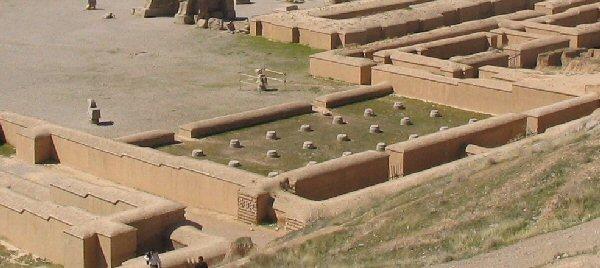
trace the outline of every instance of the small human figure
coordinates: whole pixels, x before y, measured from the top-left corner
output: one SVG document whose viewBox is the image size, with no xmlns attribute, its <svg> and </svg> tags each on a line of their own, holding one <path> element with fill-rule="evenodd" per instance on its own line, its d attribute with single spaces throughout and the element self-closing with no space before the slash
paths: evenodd
<svg viewBox="0 0 600 268">
<path fill-rule="evenodd" d="M 152 268 L 161 268 L 161 263 L 160 258 L 157 252 L 151 251 L 147 252 L 144 257 L 146 264 L 150 266 Z"/>
<path fill-rule="evenodd" d="M 198 258 L 198 262 L 195 264 L 194 268 L 208 268 L 208 265 L 204 260 L 203 256 L 199 256 Z"/>
<path fill-rule="evenodd" d="M 86 10 L 95 10 L 96 8 L 96 0 L 89 0 L 87 1 L 88 3 L 86 7 Z"/>
</svg>

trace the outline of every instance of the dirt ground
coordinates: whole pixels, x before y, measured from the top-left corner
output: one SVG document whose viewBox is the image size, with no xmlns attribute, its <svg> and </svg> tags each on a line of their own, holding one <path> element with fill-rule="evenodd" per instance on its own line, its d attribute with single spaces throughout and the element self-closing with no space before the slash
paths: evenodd
<svg viewBox="0 0 600 268">
<path fill-rule="evenodd" d="M 305 0 L 305 2 L 301 4 L 295 4 L 288 2 L 284 0 L 252 0 L 251 4 L 237 5 L 236 7 L 237 17 L 249 17 L 266 14 L 273 13 L 277 9 L 289 5 L 297 5 L 299 9 L 307 9 L 316 7 L 320 7 L 328 4 L 328 0 Z"/>
<path fill-rule="evenodd" d="M 595 267 L 593 264 L 599 265 L 598 259 L 593 259 L 600 257 L 598 250 L 600 246 L 600 219 L 596 219 L 577 226 L 563 230 L 552 232 L 526 239 L 508 247 L 485 254 L 479 255 L 473 258 L 461 261 L 448 263 L 437 267 L 437 268 L 472 267 L 491 267 L 495 266 L 510 267 L 542 267 Z"/>
<path fill-rule="evenodd" d="M 84 0 L 48 0 L 41 3 L 35 0 L 2 0 L 0 6 L 0 110 L 7 110 L 41 118 L 57 124 L 108 137 L 115 137 L 151 129 L 174 129 L 180 124 L 221 115 L 292 101 L 304 100 L 308 101 L 318 95 L 341 89 L 339 85 L 330 81 L 313 79 L 307 75 L 307 55 L 316 52 L 303 46 L 272 43 L 250 37 L 199 29 L 193 26 L 173 24 L 173 18 L 159 18 L 145 19 L 131 15 L 131 8 L 143 6 L 144 0 L 99 0 L 98 11 L 83 11 Z M 240 89 L 239 72 L 249 73 L 262 66 L 288 72 L 288 80 L 299 85 L 292 89 L 260 94 L 247 88 Z M 103 126 L 90 125 L 87 121 L 86 102 L 87 98 L 94 98 L 102 110 L 102 119 L 108 123 Z M 260 3 L 240 7 L 239 16 L 270 11 L 265 9 Z M 117 18 L 108 20 L 102 18 L 106 12 L 113 12 Z"/>
</svg>

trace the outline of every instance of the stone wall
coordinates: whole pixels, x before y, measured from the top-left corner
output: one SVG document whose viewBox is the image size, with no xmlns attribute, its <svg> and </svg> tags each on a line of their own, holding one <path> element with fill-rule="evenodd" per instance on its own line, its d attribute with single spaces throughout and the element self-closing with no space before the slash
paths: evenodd
<svg viewBox="0 0 600 268">
<path fill-rule="evenodd" d="M 294 193 L 299 196 L 313 200 L 322 200 L 357 190 L 379 183 L 389 180 L 389 174 L 387 170 L 388 164 L 388 154 L 372 151 L 368 151 L 334 159 L 283 173 L 278 176 L 279 179 L 287 182 Z"/>
<path fill-rule="evenodd" d="M 364 44 L 418 32 L 425 32 L 437 28 L 514 12 L 531 7 L 535 1 L 495 0 L 440 0 L 436 1 L 418 0 L 375 1 L 369 0 L 363 0 L 355 2 L 314 9 L 277 13 L 253 17 L 250 25 L 252 34 L 263 36 L 269 39 L 283 42 L 304 44 L 317 48 L 328 50 L 351 44 Z"/>
<path fill-rule="evenodd" d="M 387 83 L 384 83 L 371 86 L 365 86 L 354 89 L 338 92 L 320 96 L 314 99 L 314 104 L 317 107 L 332 108 L 341 106 L 361 101 L 382 97 L 393 93 L 393 87 Z"/>
<path fill-rule="evenodd" d="M 102 266 L 115 267 L 136 254 L 136 234 L 134 228 L 121 224 L 102 220 L 98 222 L 94 216 L 83 211 L 70 207 L 65 207 L 35 200 L 16 194 L 7 189 L 0 189 L 0 234 L 13 244 L 54 262 L 63 264 L 67 267 L 95 267 Z"/>
<path fill-rule="evenodd" d="M 421 171 L 435 166 L 454 161 L 466 156 L 465 149 L 467 145 L 472 144 L 488 148 L 497 147 L 508 143 L 518 138 L 526 136 L 526 116 L 518 114 L 507 114 L 483 120 L 472 124 L 457 127 L 444 131 L 434 133 L 415 139 L 391 145 L 386 148 L 386 152 L 390 155 L 390 172 L 391 176 L 402 176 Z"/>
<path fill-rule="evenodd" d="M 190 206 L 205 208 L 235 216 L 237 212 L 237 197 L 239 189 L 254 182 L 259 182 L 264 178 L 255 174 L 208 161 L 175 156 L 147 148 L 143 148 L 48 124 L 30 128 L 17 124 L 21 116 L 15 116 L 9 113 L 1 113 L 0 120 L 5 136 L 9 137 L 9 143 L 15 146 L 17 150 L 17 157 L 30 163 L 40 163 L 53 160 L 65 165 L 104 179 L 110 180 L 120 184 L 168 198 Z M 30 120 L 37 125 L 40 121 Z M 180 194 L 191 192 L 195 194 Z"/>
<path fill-rule="evenodd" d="M 559 102 L 546 106 L 524 112 L 527 116 L 527 127 L 529 132 L 536 133 L 543 133 L 548 128 L 568 122 L 588 115 L 600 107 L 600 100 L 597 94 L 590 94 L 587 95 Z"/>
<path fill-rule="evenodd" d="M 191 123 L 186 124 L 179 127 L 179 135 L 188 138 L 198 138 L 220 133 L 233 130 L 287 118 L 312 112 L 312 104 L 296 102 L 272 106 L 244 112 L 219 117 Z"/>
<path fill-rule="evenodd" d="M 171 144 L 175 143 L 175 136 L 174 132 L 161 130 L 154 130 L 133 134 L 115 139 L 117 141 L 142 147 L 157 147 Z"/>
<path fill-rule="evenodd" d="M 442 76 L 419 70 L 391 65 L 380 65 L 373 68 L 373 83 L 387 82 L 392 85 L 396 94 L 412 98 L 443 104 L 461 109 L 475 111 L 490 114 L 500 114 L 512 112 L 520 112 L 550 104 L 576 96 L 574 93 L 548 91 L 543 88 L 544 84 L 539 83 L 538 88 L 525 87 L 513 82 L 494 79 L 481 78 L 477 79 L 460 79 Z"/>
<path fill-rule="evenodd" d="M 387 40 L 355 48 L 347 48 L 339 50 L 329 51 L 319 53 L 311 55 L 310 60 L 310 73 L 315 76 L 331 78 L 357 84 L 365 85 L 371 83 L 371 73 L 370 69 L 378 63 L 384 63 L 391 64 L 390 56 L 392 52 L 399 48 L 425 43 L 437 40 L 456 37 L 481 32 L 485 32 L 499 28 L 498 23 L 508 19 L 513 20 L 520 20 L 538 16 L 538 13 L 531 11 L 520 11 L 513 14 L 502 15 L 476 21 L 471 21 L 431 30 L 426 32 L 416 33 L 401 37 Z"/>
</svg>

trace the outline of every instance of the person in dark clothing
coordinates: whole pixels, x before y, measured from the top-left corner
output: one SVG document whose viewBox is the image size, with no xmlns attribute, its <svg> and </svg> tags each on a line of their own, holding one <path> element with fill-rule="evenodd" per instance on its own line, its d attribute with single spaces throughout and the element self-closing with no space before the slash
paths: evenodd
<svg viewBox="0 0 600 268">
<path fill-rule="evenodd" d="M 204 260 L 203 256 L 199 256 L 201 257 L 198 257 L 198 262 L 195 264 L 194 268 L 208 268 L 208 266 L 206 262 Z"/>
</svg>

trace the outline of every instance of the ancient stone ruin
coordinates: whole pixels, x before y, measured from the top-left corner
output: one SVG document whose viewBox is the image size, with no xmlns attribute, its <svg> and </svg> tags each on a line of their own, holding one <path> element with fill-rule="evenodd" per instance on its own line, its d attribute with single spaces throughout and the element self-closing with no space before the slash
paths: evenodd
<svg viewBox="0 0 600 268">
<path fill-rule="evenodd" d="M 144 8 L 136 9 L 135 13 L 146 18 L 150 17 L 171 16 L 175 17 L 175 22 L 182 24 L 194 24 L 199 21 L 204 20 L 200 23 L 204 23 L 204 21 L 212 18 L 230 21 L 236 18 L 236 14 L 233 0 L 187 0 L 183 1 L 175 0 L 147 0 Z"/>
<path fill-rule="evenodd" d="M 322 95 L 309 102 L 290 102 L 183 124 L 174 131 L 150 131 L 119 138 L 107 138 L 10 112 L 0 112 L 0 145 L 9 144 L 17 153 L 12 157 L 0 157 L 2 167 L 17 167 L 17 171 L 33 169 L 33 173 L 0 172 L 0 234 L 19 247 L 66 267 L 146 267 L 142 253 L 158 249 L 165 267 L 187 267 L 201 255 L 211 264 L 223 264 L 231 254 L 249 249 L 221 236 L 209 235 L 186 218 L 186 207 L 249 225 L 253 232 L 273 223 L 282 233 L 301 229 L 318 220 L 333 217 L 347 210 L 370 205 L 365 201 L 374 196 L 387 198 L 407 188 L 444 176 L 459 163 L 471 163 L 514 145 L 550 133 L 563 137 L 560 126 L 590 115 L 600 107 L 600 84 L 597 74 L 549 73 L 547 67 L 562 67 L 583 57 L 597 58 L 600 41 L 600 1 L 428 0 L 359 0 L 313 9 L 289 10 L 251 18 L 251 34 L 282 42 L 298 43 L 325 50 L 310 56 L 310 75 L 356 84 L 351 89 Z M 199 1 L 147 0 L 145 7 L 134 12 L 145 17 L 172 16 L 180 23 L 191 24 L 212 18 L 235 19 L 234 1 L 214 0 Z M 84 121 L 100 124 L 101 114 L 95 100 L 89 99 L 85 118 L 81 105 L 78 112 L 85 128 L 95 128 Z M 81 178 L 53 172 L 64 169 L 81 174 Z M 284 162 L 296 160 L 294 167 L 286 167 Z M 252 86 L 267 88 L 260 80 Z M 36 176 L 47 171 L 53 176 Z"/>
</svg>

